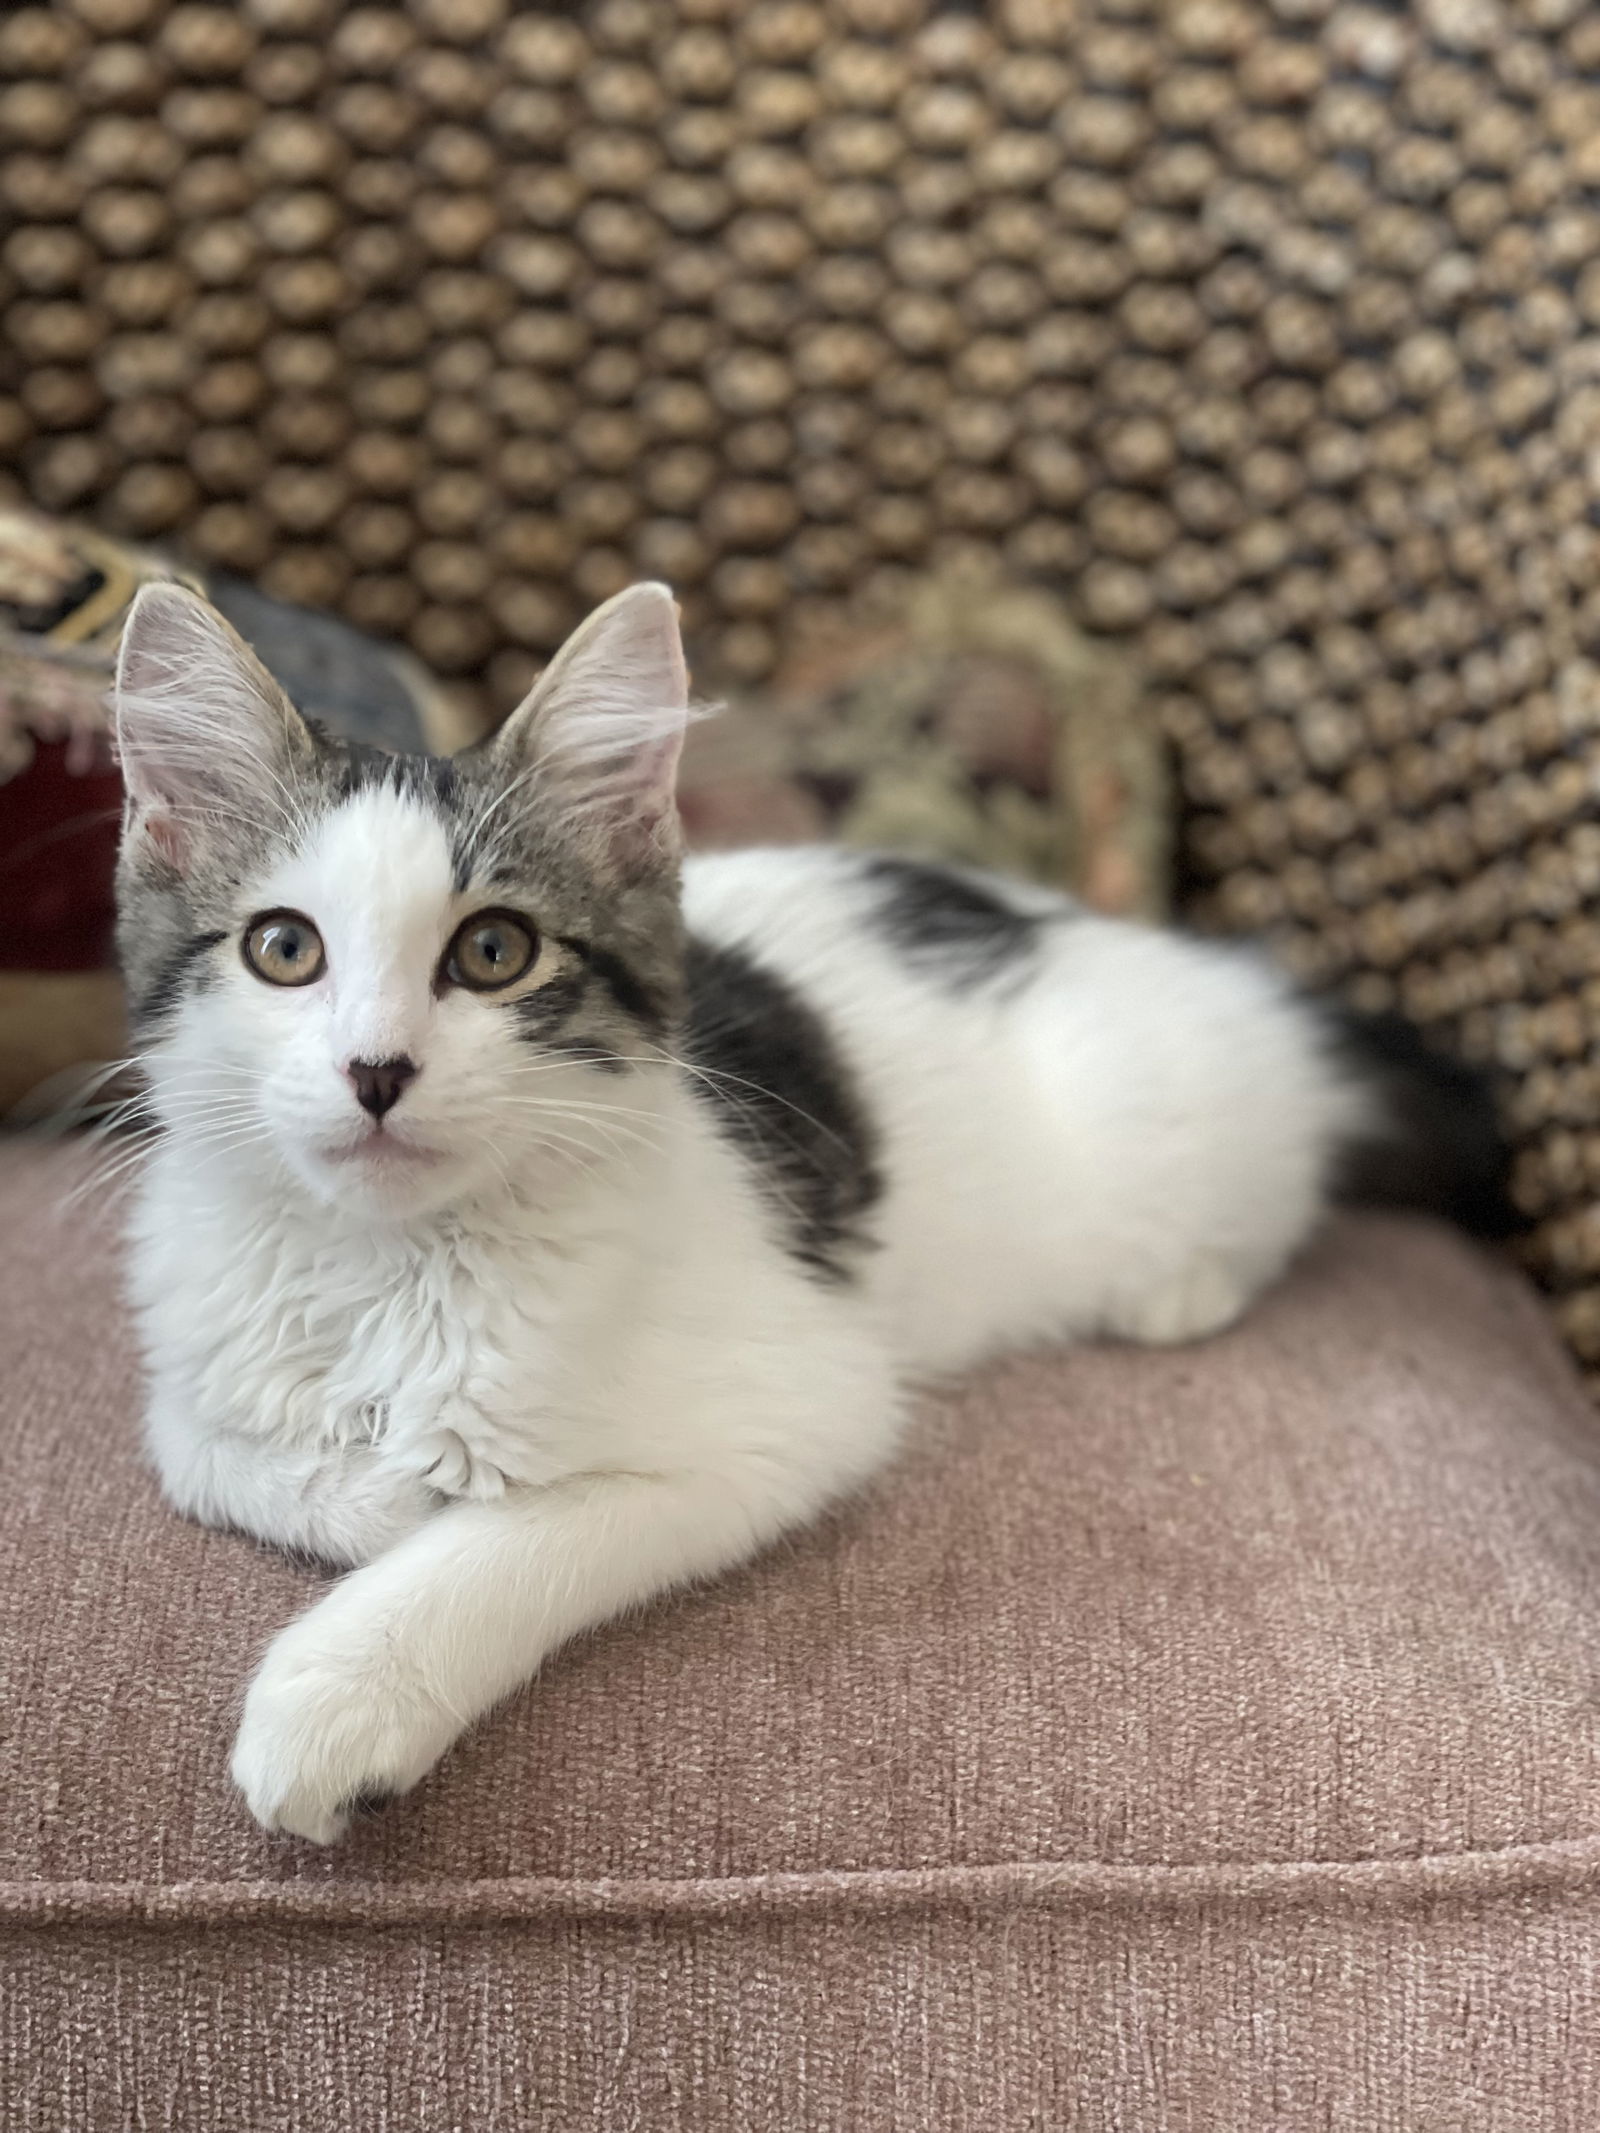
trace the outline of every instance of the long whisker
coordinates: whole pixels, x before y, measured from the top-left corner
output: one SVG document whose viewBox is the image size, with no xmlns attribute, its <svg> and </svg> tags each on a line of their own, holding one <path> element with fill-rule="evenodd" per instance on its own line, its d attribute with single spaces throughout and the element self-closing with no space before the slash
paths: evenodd
<svg viewBox="0 0 1600 2133">
<path fill-rule="evenodd" d="M 802 1107 L 765 1084 L 687 1060 L 661 1047 L 651 1045 L 648 1050 L 658 1059 L 699 1079 L 709 1087 L 720 1085 L 731 1103 L 735 1100 L 730 1093 L 735 1087 L 750 1090 L 769 1102 L 775 1102 L 830 1141 L 843 1153 L 851 1152 L 844 1138 Z"/>
<path fill-rule="evenodd" d="M 578 1116 L 603 1118 L 609 1120 L 640 1121 L 662 1128 L 669 1123 L 659 1113 L 627 1106 L 583 1102 L 583 1100 L 520 1094 L 505 1096 L 498 1100 L 503 1104 L 514 1104 L 520 1107 L 565 1112 Z"/>
<path fill-rule="evenodd" d="M 150 1142 L 142 1141 L 131 1148 L 125 1148 L 113 1157 L 90 1165 L 76 1185 L 65 1194 L 61 1203 L 64 1208 L 74 1208 L 92 1194 L 110 1194 L 143 1166 L 150 1153 Z"/>
<path fill-rule="evenodd" d="M 254 1144 L 275 1142 L 276 1136 L 266 1123 L 245 1123 L 253 1115 L 245 1113 L 237 1115 L 220 1115 L 201 1121 L 184 1133 L 185 1146 L 205 1155 L 227 1153 Z M 129 1141 L 112 1147 L 105 1156 L 92 1159 L 83 1179 L 69 1196 L 69 1205 L 88 1192 L 115 1184 L 130 1172 L 141 1169 L 160 1136 L 152 1133 L 138 1133 Z"/>
<path fill-rule="evenodd" d="M 216 1076 L 247 1079 L 257 1082 L 260 1078 L 260 1068 L 246 1067 L 223 1061 L 172 1060 L 168 1059 L 156 1063 L 162 1076 L 185 1074 L 195 1077 Z M 150 1073 L 156 1070 L 147 1064 L 144 1071 Z"/>
<path fill-rule="evenodd" d="M 495 1100 L 496 1108 L 518 1110 L 574 1119 L 592 1119 L 604 1123 L 626 1126 L 631 1130 L 661 1130 L 669 1123 L 655 1114 L 622 1108 L 613 1110 L 607 1107 L 516 1093 L 501 1093 Z"/>
<path fill-rule="evenodd" d="M 604 1137 L 614 1154 L 621 1154 L 626 1144 L 658 1150 L 663 1143 L 625 1122 L 611 1122 L 600 1112 L 547 1105 L 533 1099 L 503 1099 L 523 1110 L 532 1110 L 546 1118 L 560 1118 L 571 1124 L 587 1125 Z"/>
<path fill-rule="evenodd" d="M 572 1164 L 587 1178 L 594 1179 L 598 1173 L 593 1163 L 581 1159 L 585 1156 L 592 1157 L 599 1152 L 588 1144 L 552 1130 L 543 1137 L 551 1153 Z M 480 1144 L 498 1155 L 499 1151 L 491 1138 L 483 1133 L 476 1137 Z"/>
<path fill-rule="evenodd" d="M 162 1124 L 162 1116 L 151 1095 L 142 1093 L 125 1100 L 107 1113 L 92 1129 L 94 1137 L 104 1137 L 140 1123 Z M 248 1116 L 258 1109 L 255 1099 L 249 1092 L 229 1092 L 190 1100 L 186 1103 L 184 1122 L 231 1114 Z"/>
<path fill-rule="evenodd" d="M 537 777 L 544 765 L 536 761 L 529 765 L 504 788 L 478 818 L 468 839 L 465 856 L 467 864 L 476 865 L 484 836 L 492 819 L 531 781 Z"/>
<path fill-rule="evenodd" d="M 645 1066 L 664 1065 L 691 1076 L 723 1096 L 733 1107 L 744 1109 L 734 1092 L 742 1089 L 781 1106 L 843 1151 L 848 1147 L 842 1137 L 801 1106 L 765 1084 L 693 1061 L 641 1038 L 644 1050 L 616 1055 L 624 1066 Z M 523 1062 L 514 1071 L 519 1074 L 534 1074 L 560 1071 L 571 1063 L 564 1058 Z"/>
<path fill-rule="evenodd" d="M 90 1150 L 107 1150 L 106 1160 L 98 1165 L 94 1175 L 107 1178 L 141 1160 L 162 1134 L 162 1122 L 137 1100 L 132 1099 L 116 1113 L 94 1125 L 84 1140 Z M 209 1148 L 221 1138 L 230 1137 L 242 1146 L 246 1137 L 239 1130 L 247 1125 L 256 1129 L 247 1138 L 274 1139 L 271 1127 L 261 1119 L 257 1105 L 247 1097 L 240 1095 L 214 1099 L 187 1111 L 179 1131 L 185 1145 Z"/>
</svg>

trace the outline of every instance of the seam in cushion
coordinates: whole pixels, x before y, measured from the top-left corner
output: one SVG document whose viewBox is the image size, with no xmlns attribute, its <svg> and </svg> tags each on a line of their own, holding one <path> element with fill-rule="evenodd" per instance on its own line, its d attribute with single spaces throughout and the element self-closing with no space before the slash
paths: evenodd
<svg viewBox="0 0 1600 2133">
<path fill-rule="evenodd" d="M 1322 1903 L 1356 1909 L 1600 1890 L 1600 1836 L 1403 1859 L 1315 1860 L 1182 1866 L 1026 1861 L 931 1869 L 871 1869 L 685 1879 L 513 1877 L 469 1882 L 431 1881 L 313 1884 L 255 1881 L 147 1883 L 15 1882 L 0 1884 L 0 1924 L 37 1927 L 132 1923 L 152 1926 L 287 1921 L 368 1928 L 435 1923 L 486 1924 L 553 1919 L 663 1919 L 748 1915 L 760 1918 L 844 1911 L 880 1913 L 1052 1905 L 1184 1909 L 1216 1904 L 1279 1909 Z"/>
</svg>

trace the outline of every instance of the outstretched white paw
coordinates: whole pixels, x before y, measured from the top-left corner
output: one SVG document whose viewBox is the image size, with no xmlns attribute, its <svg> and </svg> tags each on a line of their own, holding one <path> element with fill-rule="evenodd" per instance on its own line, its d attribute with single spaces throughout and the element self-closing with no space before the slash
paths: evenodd
<svg viewBox="0 0 1600 2133">
<path fill-rule="evenodd" d="M 1251 1302 L 1255 1292 L 1224 1259 L 1208 1253 L 1197 1253 L 1180 1272 L 1115 1314 L 1110 1330 L 1118 1337 L 1146 1345 L 1174 1345 L 1203 1340 L 1230 1326 Z"/>
<path fill-rule="evenodd" d="M 457 1720 L 424 1695 L 387 1647 L 380 1622 L 366 1635 L 350 1622 L 323 1624 L 320 1607 L 279 1633 L 250 1686 L 232 1758 L 231 1773 L 257 1821 L 265 1828 L 328 1844 L 342 1835 L 352 1815 L 409 1789 L 431 1768 L 459 1730 Z"/>
</svg>

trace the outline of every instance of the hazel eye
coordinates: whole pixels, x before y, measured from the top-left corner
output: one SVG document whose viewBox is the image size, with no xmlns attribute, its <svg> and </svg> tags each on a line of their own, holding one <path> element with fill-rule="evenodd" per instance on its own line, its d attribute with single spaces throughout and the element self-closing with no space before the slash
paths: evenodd
<svg viewBox="0 0 1600 2133">
<path fill-rule="evenodd" d="M 267 983 L 282 987 L 297 987 L 310 984 L 320 977 L 327 966 L 323 941 L 314 924 L 302 914 L 286 909 L 262 914 L 251 922 L 240 943 L 244 960 L 253 973 Z"/>
<path fill-rule="evenodd" d="M 525 975 L 537 954 L 537 937 L 531 926 L 510 912 L 488 910 L 466 920 L 453 937 L 444 957 L 443 974 L 450 982 L 480 993 L 502 989 Z"/>
</svg>

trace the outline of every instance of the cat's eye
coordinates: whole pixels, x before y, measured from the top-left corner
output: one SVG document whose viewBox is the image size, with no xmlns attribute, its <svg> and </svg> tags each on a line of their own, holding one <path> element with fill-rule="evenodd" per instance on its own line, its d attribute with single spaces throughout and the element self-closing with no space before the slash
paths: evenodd
<svg viewBox="0 0 1600 2133">
<path fill-rule="evenodd" d="M 313 983 L 327 967 L 323 941 L 314 924 L 302 914 L 289 910 L 276 910 L 257 916 L 246 930 L 241 945 L 244 960 L 253 973 L 266 982 L 281 987 L 296 987 Z"/>
<path fill-rule="evenodd" d="M 537 937 L 531 926 L 511 912 L 494 910 L 477 913 L 458 928 L 447 949 L 442 968 L 444 977 L 452 983 L 479 992 L 497 991 L 512 984 L 527 973 L 537 954 Z"/>
</svg>

